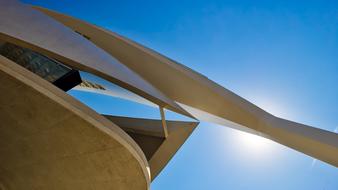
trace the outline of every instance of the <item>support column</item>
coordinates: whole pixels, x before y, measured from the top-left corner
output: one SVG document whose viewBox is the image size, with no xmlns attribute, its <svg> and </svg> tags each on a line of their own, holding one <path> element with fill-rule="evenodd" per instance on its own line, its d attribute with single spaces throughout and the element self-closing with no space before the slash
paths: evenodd
<svg viewBox="0 0 338 190">
<path fill-rule="evenodd" d="M 166 121 L 165 117 L 164 108 L 161 106 L 159 106 L 161 117 L 162 125 L 165 138 L 166 138 L 168 137 L 168 133 Z"/>
</svg>

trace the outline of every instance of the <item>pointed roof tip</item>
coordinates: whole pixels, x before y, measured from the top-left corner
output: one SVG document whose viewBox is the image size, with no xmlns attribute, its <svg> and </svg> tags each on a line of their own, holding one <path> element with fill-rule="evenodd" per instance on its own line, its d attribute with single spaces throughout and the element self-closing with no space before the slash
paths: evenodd
<svg viewBox="0 0 338 190">
<path fill-rule="evenodd" d="M 164 108 L 169 110 L 183 115 L 195 120 L 195 121 L 199 121 L 198 119 L 189 112 L 180 106 L 179 104 L 175 103 L 178 107 L 175 107 L 174 109 L 170 107 L 164 107 Z"/>
<path fill-rule="evenodd" d="M 118 116 L 101 114 L 105 117 L 119 126 L 123 129 L 127 131 L 140 132 L 144 133 L 147 135 L 154 135 L 160 137 L 164 137 L 162 133 L 163 133 L 162 123 L 161 119 L 154 119 L 140 118 L 124 116 Z M 170 120 L 166 120 L 166 122 L 168 126 L 169 133 L 174 131 L 177 129 L 194 129 L 198 126 L 199 122 L 193 121 L 186 121 Z"/>
<path fill-rule="evenodd" d="M 125 117 L 108 115 L 102 115 L 111 121 L 125 131 L 140 147 L 146 156 L 149 163 L 151 174 L 151 180 L 154 180 L 175 154 L 185 142 L 192 133 L 197 126 L 198 126 L 199 122 L 189 121 L 175 121 L 171 120 L 167 121 L 168 132 L 168 136 L 164 138 L 164 133 L 161 120 Z"/>
</svg>

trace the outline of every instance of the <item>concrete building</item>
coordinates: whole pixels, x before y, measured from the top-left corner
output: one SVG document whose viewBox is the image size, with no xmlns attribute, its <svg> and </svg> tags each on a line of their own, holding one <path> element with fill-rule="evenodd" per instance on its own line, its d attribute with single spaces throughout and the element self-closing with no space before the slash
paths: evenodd
<svg viewBox="0 0 338 190">
<path fill-rule="evenodd" d="M 52 189 L 101 189 L 122 189 L 143 190 L 148 189 L 152 180 L 157 176 L 196 127 L 199 121 L 208 121 L 265 137 L 335 166 L 338 167 L 338 134 L 279 118 L 270 114 L 198 73 L 154 51 L 110 31 L 72 17 L 39 7 L 33 7 L 14 0 L 0 0 L 0 156 L 0 189 Z M 73 88 L 114 96 L 144 104 L 158 107 L 162 120 L 157 120 L 101 115 L 64 92 Z M 104 85 L 81 78 L 79 71 L 93 74 L 117 86 L 113 89 L 106 89 Z M 171 121 L 165 120 L 165 109 L 190 117 L 197 122 Z"/>
</svg>

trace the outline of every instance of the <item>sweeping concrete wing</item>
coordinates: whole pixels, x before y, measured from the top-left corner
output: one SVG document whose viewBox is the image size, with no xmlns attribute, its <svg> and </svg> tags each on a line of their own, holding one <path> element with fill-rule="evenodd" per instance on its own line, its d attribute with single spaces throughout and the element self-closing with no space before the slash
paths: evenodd
<svg viewBox="0 0 338 190">
<path fill-rule="evenodd" d="M 142 151 L 132 138 L 114 123 L 97 113 L 45 80 L 4 57 L 0 56 L 0 136 L 0 189 L 22 189 L 26 190 L 47 189 L 99 189 L 144 190 L 149 188 L 150 182 L 150 176 L 148 162 Z"/>
<path fill-rule="evenodd" d="M 155 104 L 146 99 L 131 92 L 127 90 L 116 85 L 110 84 L 109 83 L 109 87 L 103 84 L 96 81 L 94 81 L 85 77 L 82 77 L 82 83 L 74 87 L 73 90 L 74 90 L 93 93 L 100 94 L 117 98 L 119 98 L 145 105 L 153 107 L 157 107 L 159 106 Z"/>
<path fill-rule="evenodd" d="M 322 141 L 319 136 L 326 136 L 330 138 L 324 139 L 325 142 L 334 146 L 336 137 L 334 133 L 319 129 L 307 126 L 293 122 L 282 119 L 277 118 L 278 121 L 275 120 L 274 125 L 276 127 L 284 127 L 284 128 L 288 134 L 285 134 L 285 131 L 280 131 L 276 130 L 276 136 L 281 135 L 288 135 L 291 143 L 299 138 L 307 144 L 306 146 L 311 147 L 320 146 L 314 141 L 308 139 L 318 139 L 315 141 Z M 156 107 L 155 105 L 145 99 L 141 98 L 134 94 L 121 88 L 99 89 L 93 88 L 93 84 L 92 86 L 86 86 L 82 84 L 81 85 L 74 88 L 74 89 L 82 91 L 91 92 L 125 99 L 146 105 Z M 220 125 L 229 126 L 233 128 L 255 134 L 257 134 L 257 132 L 249 128 L 245 128 L 242 126 L 225 119 L 200 110 L 186 105 L 180 104 L 193 115 L 201 120 L 216 123 Z M 335 149 L 328 149 L 325 154 L 329 155 L 331 154 L 335 155 Z M 260 133 L 259 135 L 272 139 L 271 136 L 268 136 L 265 134 Z M 300 135 L 307 135 L 309 138 L 300 137 Z M 296 126 L 298 127 L 289 127 L 290 125 Z M 307 132 L 304 134 L 304 130 Z M 93 83 L 95 85 L 99 84 Z M 279 142 L 277 139 L 275 141 Z"/>
<path fill-rule="evenodd" d="M 177 104 L 147 82 L 141 77 L 126 66 L 122 64 L 111 55 L 99 48 L 87 39 L 74 31 L 68 28 L 62 24 L 37 10 L 31 8 L 30 6 L 22 4 L 14 0 L 9 1 L 5 0 L 0 0 L 0 40 L 6 41 L 41 53 L 57 60 L 74 69 L 86 71 L 94 74 L 131 91 L 163 107 L 190 116 L 187 112 L 186 112 Z"/>
<path fill-rule="evenodd" d="M 95 44 L 119 60 L 119 61 L 138 74 L 162 92 L 168 97 L 177 102 L 193 115 L 195 118 L 216 123 L 257 134 L 265 137 L 297 150 L 338 167 L 338 134 L 289 121 L 276 117 L 270 114 L 223 87 L 215 83 L 204 76 L 174 61 L 117 34 L 71 17 L 42 8 L 36 7 L 39 10 L 49 15 L 67 26 L 89 38 Z"/>
<path fill-rule="evenodd" d="M 132 137 L 134 141 L 138 144 L 146 156 L 149 163 L 151 174 L 151 180 L 155 179 L 156 177 L 178 150 L 190 135 L 197 126 L 198 122 L 170 121 L 166 121 L 167 124 L 168 136 L 165 136 L 164 133 L 161 120 L 148 119 L 134 118 L 124 117 L 105 115 L 105 117 L 113 122 L 123 129 L 126 133 Z"/>
</svg>

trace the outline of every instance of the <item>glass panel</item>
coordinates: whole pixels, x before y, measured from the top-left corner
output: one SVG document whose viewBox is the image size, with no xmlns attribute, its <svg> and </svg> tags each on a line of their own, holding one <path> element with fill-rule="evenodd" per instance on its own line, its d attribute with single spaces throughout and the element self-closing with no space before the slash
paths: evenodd
<svg viewBox="0 0 338 190">
<path fill-rule="evenodd" d="M 71 71 L 71 69 L 63 65 L 55 60 L 40 54 L 29 49 L 25 48 L 7 42 L 0 45 L 0 54 L 15 62 L 36 74 L 50 82 L 54 82 Z"/>
</svg>

